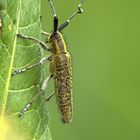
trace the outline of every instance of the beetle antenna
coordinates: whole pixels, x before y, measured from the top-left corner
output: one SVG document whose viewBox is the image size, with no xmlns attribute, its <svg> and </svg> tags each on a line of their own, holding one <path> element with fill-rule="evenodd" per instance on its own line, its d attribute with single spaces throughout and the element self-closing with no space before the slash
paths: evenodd
<svg viewBox="0 0 140 140">
<path fill-rule="evenodd" d="M 84 12 L 81 6 L 82 6 L 82 4 L 84 0 L 81 0 L 80 4 L 78 6 L 78 10 L 74 13 L 73 14 L 67 21 L 68 22 L 70 22 L 73 17 L 79 13 L 80 13 L 80 14 Z"/>
<path fill-rule="evenodd" d="M 61 31 L 66 27 L 73 18 L 74 17 L 79 13 L 80 13 L 80 14 L 84 12 L 83 8 L 82 10 L 82 5 L 84 1 L 85 0 L 81 0 L 79 5 L 78 6 L 78 10 L 71 15 L 66 22 L 65 22 L 61 25 L 60 26 L 58 30 Z"/>
<path fill-rule="evenodd" d="M 54 19 L 54 32 L 56 32 L 58 27 L 58 20 L 54 6 L 51 0 L 48 0 L 48 2 L 49 2 L 53 13 Z"/>
</svg>

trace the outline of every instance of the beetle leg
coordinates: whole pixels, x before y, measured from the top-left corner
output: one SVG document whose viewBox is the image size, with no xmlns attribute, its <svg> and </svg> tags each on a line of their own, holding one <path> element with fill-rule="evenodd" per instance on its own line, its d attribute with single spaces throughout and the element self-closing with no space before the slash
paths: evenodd
<svg viewBox="0 0 140 140">
<path fill-rule="evenodd" d="M 53 93 L 49 95 L 46 99 L 47 102 L 52 98 L 55 93 L 54 91 Z"/>
<path fill-rule="evenodd" d="M 49 36 L 51 34 L 49 33 L 44 31 L 40 32 L 43 34 L 41 35 L 45 35 Z"/>
<path fill-rule="evenodd" d="M 32 65 L 25 68 L 19 69 L 14 71 L 11 75 L 12 76 L 17 75 L 15 74 L 20 74 L 35 67 L 39 65 L 41 65 L 47 62 L 47 61 L 51 61 L 51 56 L 47 57 L 45 57 L 41 59 L 38 63 Z"/>
<path fill-rule="evenodd" d="M 47 87 L 50 80 L 53 76 L 52 74 L 51 76 L 47 77 L 45 81 L 44 81 L 40 90 L 32 99 L 24 108 L 20 111 L 19 116 L 20 117 L 28 110 L 35 100 L 37 100 L 40 95 L 42 95 L 42 91 L 43 93 Z M 50 96 L 50 98 L 51 98 L 51 97 Z"/>
<path fill-rule="evenodd" d="M 33 37 L 26 36 L 21 34 L 17 34 L 17 38 L 18 37 L 25 39 L 32 40 L 40 44 L 41 47 L 45 50 L 50 51 L 50 50 L 46 44 L 38 39 Z"/>
</svg>

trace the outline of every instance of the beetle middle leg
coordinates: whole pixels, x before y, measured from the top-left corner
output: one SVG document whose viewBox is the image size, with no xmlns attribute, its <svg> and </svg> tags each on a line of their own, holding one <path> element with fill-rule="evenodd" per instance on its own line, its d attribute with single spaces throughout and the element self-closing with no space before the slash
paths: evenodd
<svg viewBox="0 0 140 140">
<path fill-rule="evenodd" d="M 42 95 L 42 94 L 48 86 L 48 84 L 50 80 L 53 76 L 54 75 L 50 75 L 50 76 L 46 78 L 46 79 L 43 83 L 40 90 L 32 99 L 24 108 L 20 111 L 19 116 L 20 117 L 28 110 L 35 100 L 37 100 L 40 95 Z M 46 99 L 48 99 L 47 102 L 54 94 L 54 93 L 52 94 Z"/>
<path fill-rule="evenodd" d="M 46 99 L 47 102 L 52 98 L 55 93 L 54 91 L 53 93 L 49 95 Z"/>
<path fill-rule="evenodd" d="M 51 61 L 51 56 L 47 57 L 42 58 L 39 62 L 38 62 L 28 67 L 27 67 L 20 69 L 14 71 L 11 75 L 12 76 L 19 74 L 20 74 L 35 67 L 39 65 L 41 65 L 45 63 L 46 62 Z"/>
</svg>

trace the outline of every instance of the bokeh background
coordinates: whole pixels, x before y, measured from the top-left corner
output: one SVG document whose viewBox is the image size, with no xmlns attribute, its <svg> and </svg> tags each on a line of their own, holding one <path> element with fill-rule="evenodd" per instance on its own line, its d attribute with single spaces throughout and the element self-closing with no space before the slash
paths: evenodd
<svg viewBox="0 0 140 140">
<path fill-rule="evenodd" d="M 60 116 L 56 104 L 54 97 L 49 103 L 50 119 L 51 117 L 50 128 L 53 140 L 140 140 L 140 64 L 140 7 L 139 9 L 140 1 L 136 0 L 131 1 L 131 0 L 85 0 L 83 7 L 85 11 L 82 15 L 77 16 L 63 32 L 65 38 L 68 46 L 68 49 L 72 56 L 73 62 L 73 84 L 74 106 L 74 116 L 72 124 L 68 125 L 64 125 L 60 120 Z M 59 23 L 62 23 L 76 10 L 79 0 L 61 0 L 57 1 L 53 0 L 59 19 Z M 53 26 L 52 14 L 47 0 L 42 0 L 42 28 L 46 31 L 50 31 Z M 53 89 L 53 82 L 51 87 Z"/>
</svg>

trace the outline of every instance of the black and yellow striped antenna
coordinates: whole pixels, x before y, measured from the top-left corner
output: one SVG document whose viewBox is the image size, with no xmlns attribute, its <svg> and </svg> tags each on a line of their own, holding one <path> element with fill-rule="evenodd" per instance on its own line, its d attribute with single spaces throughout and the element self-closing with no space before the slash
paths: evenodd
<svg viewBox="0 0 140 140">
<path fill-rule="evenodd" d="M 73 18 L 74 17 L 78 14 L 81 13 L 79 14 L 83 13 L 82 5 L 84 1 L 85 0 L 81 0 L 79 5 L 78 6 L 78 10 L 71 15 L 67 20 L 66 22 L 65 22 L 61 25 L 60 25 L 59 29 L 58 26 L 58 20 L 56 12 L 53 4 L 51 0 L 48 0 L 50 4 L 53 14 L 54 18 L 54 32 L 56 32 L 58 27 L 58 32 L 59 31 L 61 31 L 66 27 Z"/>
<path fill-rule="evenodd" d="M 58 27 L 58 20 L 56 12 L 53 4 L 51 0 L 48 0 L 50 4 L 53 14 L 54 18 L 54 32 L 56 32 Z"/>
</svg>

